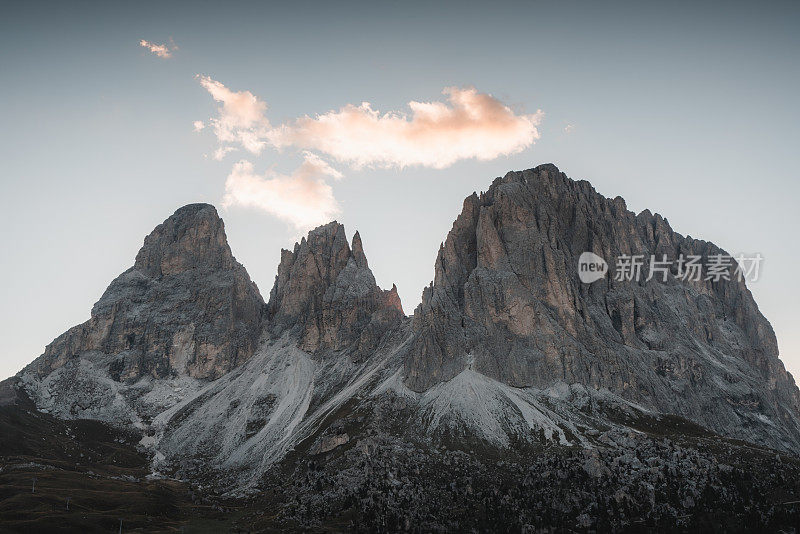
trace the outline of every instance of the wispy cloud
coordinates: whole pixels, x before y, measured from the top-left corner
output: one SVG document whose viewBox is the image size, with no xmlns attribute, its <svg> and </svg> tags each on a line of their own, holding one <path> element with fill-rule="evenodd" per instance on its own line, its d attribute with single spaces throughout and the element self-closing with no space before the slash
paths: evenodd
<svg viewBox="0 0 800 534">
<path fill-rule="evenodd" d="M 211 95 L 213 99 L 221 104 L 218 109 L 218 117 L 210 119 L 210 123 L 219 142 L 225 145 L 238 144 L 251 153 L 258 154 L 266 145 L 266 139 L 270 126 L 265 114 L 268 106 L 249 91 L 236 92 L 229 89 L 221 83 L 206 76 L 198 75 L 199 82 Z M 230 150 L 225 150 L 222 155 L 234 149 L 230 146 Z"/>
<path fill-rule="evenodd" d="M 203 121 L 197 120 L 193 122 L 193 128 L 195 132 L 199 132 L 203 130 L 205 128 L 205 124 Z"/>
<path fill-rule="evenodd" d="M 216 161 L 222 161 L 225 157 L 229 153 L 235 150 L 233 147 L 227 146 L 217 147 L 212 156 Z"/>
<path fill-rule="evenodd" d="M 298 232 L 303 232 L 330 221 L 340 213 L 340 209 L 333 195 L 332 189 L 324 178 L 329 177 L 336 179 L 341 178 L 341 174 L 312 153 L 304 153 L 304 161 L 291 175 L 283 175 L 269 170 L 263 175 L 256 174 L 252 162 L 242 160 L 235 164 L 226 181 L 223 207 L 235 206 L 234 205 L 261 209 L 272 214 L 288 223 Z"/>
<path fill-rule="evenodd" d="M 540 136 L 537 127 L 542 117 L 542 111 L 531 114 L 518 114 L 489 94 L 480 93 L 473 87 L 464 88 L 450 87 L 442 91 L 448 102 L 409 102 L 410 115 L 399 112 L 381 113 L 365 102 L 359 106 L 347 105 L 336 111 L 331 111 L 312 118 L 307 116 L 271 130 L 268 135 L 269 141 L 278 148 L 293 147 L 319 151 L 356 168 L 368 166 L 385 167 L 403 167 L 416 165 L 440 169 L 464 159 L 488 160 L 522 151 L 536 141 Z"/>
<path fill-rule="evenodd" d="M 266 116 L 267 105 L 249 91 L 232 91 L 221 83 L 206 76 L 197 76 L 201 84 L 220 105 L 218 117 L 210 119 L 219 142 L 224 145 L 238 145 L 251 153 L 259 154 L 267 144 L 279 149 L 288 148 L 317 151 L 353 167 L 401 167 L 417 165 L 434 168 L 445 168 L 462 159 L 488 160 L 522 151 L 540 138 L 538 127 L 543 115 L 541 111 L 531 114 L 516 113 L 508 106 L 489 94 L 479 92 L 473 87 L 462 88 L 452 87 L 444 89 L 447 102 L 409 102 L 410 114 L 395 111 L 381 113 L 365 102 L 358 106 L 349 104 L 337 110 L 312 117 L 307 116 L 273 127 Z"/>
<path fill-rule="evenodd" d="M 165 44 L 159 44 L 142 39 L 139 43 L 141 47 L 143 47 L 147 49 L 158 57 L 165 59 L 172 57 L 173 52 L 177 50 L 177 46 L 173 43 Z"/>
</svg>

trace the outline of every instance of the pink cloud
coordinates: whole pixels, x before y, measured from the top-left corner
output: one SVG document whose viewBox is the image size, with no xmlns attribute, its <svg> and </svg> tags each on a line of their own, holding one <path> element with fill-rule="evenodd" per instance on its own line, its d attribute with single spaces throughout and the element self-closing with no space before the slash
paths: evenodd
<svg viewBox="0 0 800 534">
<path fill-rule="evenodd" d="M 365 102 L 358 106 L 349 104 L 336 111 L 330 111 L 315 117 L 305 116 L 276 127 L 271 126 L 266 116 L 267 105 L 249 91 L 235 92 L 207 76 L 198 76 L 201 84 L 221 105 L 218 117 L 211 120 L 218 141 L 227 147 L 234 144 L 258 155 L 267 144 L 279 149 L 289 148 L 318 151 L 352 167 L 401 167 L 417 165 L 434 168 L 445 168 L 462 159 L 488 160 L 520 152 L 540 138 L 538 128 L 543 115 L 540 110 L 532 114 L 517 113 L 493 96 L 479 92 L 473 87 L 462 88 L 452 87 L 443 90 L 447 102 L 409 102 L 410 114 L 399 112 L 380 113 Z"/>
<path fill-rule="evenodd" d="M 537 129 L 543 115 L 541 111 L 531 114 L 518 114 L 489 94 L 480 93 L 473 87 L 463 88 L 450 87 L 443 90 L 448 102 L 409 102 L 410 116 L 399 112 L 380 113 L 367 102 L 358 106 L 350 105 L 313 117 L 304 117 L 271 130 L 268 137 L 273 146 L 316 150 L 352 166 L 402 167 L 416 165 L 435 168 L 445 168 L 462 159 L 488 160 L 522 151 L 541 137 Z"/>
<path fill-rule="evenodd" d="M 269 170 L 263 176 L 255 173 L 253 163 L 243 160 L 235 164 L 226 181 L 223 207 L 240 206 L 260 209 L 268 212 L 292 225 L 300 233 L 332 220 L 341 211 L 329 184 L 325 181 L 325 177 L 340 178 L 341 174 L 316 156 L 309 153 L 304 153 L 304 162 L 291 174 L 286 176 Z"/>
<path fill-rule="evenodd" d="M 209 120 L 220 143 L 227 144 L 238 144 L 250 152 L 256 154 L 260 153 L 266 144 L 266 137 L 270 126 L 265 114 L 268 106 L 249 91 L 236 92 L 229 89 L 221 83 L 206 76 L 197 75 L 200 83 L 211 95 L 213 99 L 221 104 L 218 110 L 218 117 Z M 223 155 L 230 151 L 226 146 Z"/>
<path fill-rule="evenodd" d="M 141 47 L 143 47 L 147 49 L 158 57 L 165 59 L 170 58 L 175 50 L 177 50 L 177 46 L 175 46 L 173 42 L 168 45 L 155 43 L 142 39 L 139 43 Z"/>
</svg>

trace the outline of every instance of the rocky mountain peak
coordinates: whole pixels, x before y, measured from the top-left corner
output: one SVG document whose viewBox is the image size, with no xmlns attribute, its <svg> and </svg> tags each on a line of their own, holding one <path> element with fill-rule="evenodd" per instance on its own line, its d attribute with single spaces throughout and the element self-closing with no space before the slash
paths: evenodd
<svg viewBox="0 0 800 534">
<path fill-rule="evenodd" d="M 353 348 L 355 357 L 362 357 L 375 348 L 382 335 L 404 317 L 396 288 L 386 291 L 379 289 L 368 265 L 359 233 L 355 232 L 351 248 L 346 239 L 344 226 L 335 221 L 313 230 L 294 247 L 293 251 L 283 250 L 277 274 L 268 305 L 270 330 L 276 336 L 290 330 L 298 335 L 300 347 L 309 352 L 316 353 Z"/>
<path fill-rule="evenodd" d="M 352 254 L 357 266 L 361 268 L 369 268 L 368 265 L 367 259 L 364 253 L 363 247 L 360 235 L 358 231 L 356 231 L 352 239 Z"/>
<path fill-rule="evenodd" d="M 293 251 L 282 250 L 275 283 L 271 292 L 268 306 L 271 323 L 278 329 L 283 325 L 291 325 L 300 320 L 310 307 L 318 307 L 319 300 L 345 267 L 352 255 L 345 234 L 343 225 L 334 221 L 310 231 L 307 237 L 303 237 L 300 242 L 295 244 Z"/>
<path fill-rule="evenodd" d="M 192 269 L 231 269 L 235 261 L 228 245 L 223 222 L 212 205 L 199 203 L 182 207 L 156 228 L 146 237 L 143 245 L 136 257 L 134 268 L 151 278 L 172 275 Z"/>
<path fill-rule="evenodd" d="M 138 379 L 147 376 L 158 378 L 185 376 L 202 379 L 219 377 L 250 357 L 255 349 L 265 316 L 265 303 L 244 268 L 232 256 L 222 221 L 213 206 L 206 204 L 192 204 L 181 208 L 159 225 L 146 237 L 133 266 L 113 281 L 93 308 L 90 320 L 67 331 L 48 345 L 43 355 L 25 370 L 43 376 L 60 369 L 65 376 L 91 363 L 98 373 L 118 382 Z M 73 391 L 69 386 L 63 394 Z"/>
<path fill-rule="evenodd" d="M 666 280 L 617 281 L 611 276 L 590 285 L 580 282 L 576 263 L 583 252 L 594 252 L 614 267 L 614 259 L 623 254 L 644 255 L 646 275 L 651 255 L 676 259 L 680 254 L 707 257 L 725 252 L 712 244 L 677 235 L 662 216 L 645 211 L 637 215 L 628 211 L 622 198 L 608 199 L 597 193 L 588 182 L 571 180 L 551 164 L 497 178 L 486 192 L 468 197 L 436 259 L 432 286 L 426 288 L 413 320 L 415 336 L 405 364 L 405 384 L 421 392 L 469 368 L 513 387 L 547 387 L 557 382 L 578 383 L 595 388 L 605 388 L 630 400 L 659 411 L 685 416 L 721 433 L 741 436 L 743 431 L 760 440 L 759 432 L 767 433 L 772 446 L 795 449 L 800 443 L 800 393 L 779 359 L 774 332 L 759 311 L 743 279 L 681 281 L 673 268 Z"/>
</svg>

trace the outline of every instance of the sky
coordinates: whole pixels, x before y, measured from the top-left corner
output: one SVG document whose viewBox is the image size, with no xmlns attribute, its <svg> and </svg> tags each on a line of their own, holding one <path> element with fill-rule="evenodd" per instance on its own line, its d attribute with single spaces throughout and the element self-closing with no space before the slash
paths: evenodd
<svg viewBox="0 0 800 534">
<path fill-rule="evenodd" d="M 396 282 L 406 313 L 412 313 L 432 276 L 436 254 L 468 194 L 487 189 L 494 177 L 551 161 L 572 178 L 589 180 L 602 195 L 624 197 L 630 210 L 662 213 L 677 232 L 712 241 L 728 251 L 762 254 L 761 278 L 749 287 L 776 332 L 783 362 L 796 377 L 800 371 L 800 251 L 797 244 L 800 153 L 800 3 L 564 2 L 352 3 L 4 2 L 0 25 L 0 201 L 3 213 L 0 318 L 0 379 L 16 373 L 65 330 L 88 319 L 91 307 L 114 277 L 131 266 L 145 235 L 183 204 L 212 202 L 224 218 L 231 248 L 266 298 L 275 278 L 281 248 L 289 248 L 309 227 L 333 217 L 344 224 L 349 238 L 358 229 L 377 282 L 386 289 Z"/>
</svg>

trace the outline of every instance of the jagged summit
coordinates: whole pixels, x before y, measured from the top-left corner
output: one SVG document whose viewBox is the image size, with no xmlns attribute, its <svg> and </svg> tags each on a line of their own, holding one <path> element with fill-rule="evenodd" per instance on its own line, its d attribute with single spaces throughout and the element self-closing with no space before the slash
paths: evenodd
<svg viewBox="0 0 800 534">
<path fill-rule="evenodd" d="M 759 311 L 743 280 L 679 281 L 674 268 L 665 283 L 656 278 L 647 282 L 617 281 L 611 277 L 591 285 L 578 280 L 577 258 L 588 250 L 610 261 L 623 254 L 642 254 L 649 260 L 641 269 L 647 274 L 650 256 L 698 255 L 704 258 L 725 252 L 712 244 L 678 235 L 659 214 L 628 212 L 622 198 L 608 199 L 597 193 L 588 182 L 571 180 L 551 164 L 497 178 L 484 194 L 468 196 L 435 262 L 435 278 L 414 315 L 415 338 L 405 364 L 406 385 L 421 392 L 470 368 L 514 387 L 545 387 L 558 381 L 608 389 L 630 400 L 663 412 L 679 414 L 720 432 L 787 448 L 800 447 L 800 396 L 793 380 L 778 358 L 777 343 L 771 327 Z"/>
<path fill-rule="evenodd" d="M 93 307 L 90 320 L 67 331 L 47 346 L 44 353 L 19 374 L 32 394 L 44 408 L 61 415 L 128 421 L 133 414 L 151 408 L 137 408 L 138 397 L 149 393 L 149 386 L 131 386 L 138 380 L 205 379 L 218 378 L 247 360 L 255 350 L 265 319 L 265 305 L 256 285 L 251 281 L 245 269 L 234 258 L 228 245 L 223 222 L 212 205 L 192 204 L 179 209 L 146 237 L 132 267 L 116 278 Z M 160 407 L 163 399 L 151 399 Z"/>
<path fill-rule="evenodd" d="M 351 348 L 355 358 L 361 358 L 376 348 L 381 336 L 405 317 L 395 285 L 388 292 L 379 288 L 368 265 L 359 233 L 353 236 L 351 248 L 346 239 L 344 226 L 334 221 L 311 231 L 292 251 L 283 250 L 274 286 L 270 294 L 269 309 L 269 327 L 273 334 L 279 335 L 288 330 L 296 331 L 302 348 L 312 353 Z"/>
<path fill-rule="evenodd" d="M 365 256 L 361 239 L 360 235 L 358 231 L 356 231 L 352 239 L 352 253 L 358 267 L 363 268 L 369 268 L 366 256 Z"/>
<path fill-rule="evenodd" d="M 144 244 L 136 257 L 134 268 L 152 278 L 175 274 L 191 269 L 201 268 L 212 269 L 231 269 L 235 261 L 228 245 L 223 222 L 213 205 L 198 203 L 184 206 L 155 228 L 145 239 Z"/>
</svg>

